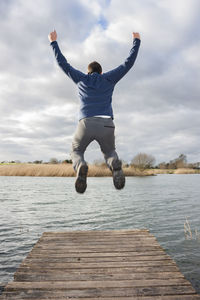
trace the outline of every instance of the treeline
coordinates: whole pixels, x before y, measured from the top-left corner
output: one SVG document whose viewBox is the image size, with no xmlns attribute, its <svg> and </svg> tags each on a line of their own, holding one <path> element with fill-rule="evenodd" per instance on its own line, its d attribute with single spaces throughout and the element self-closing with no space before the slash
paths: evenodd
<svg viewBox="0 0 200 300">
<path fill-rule="evenodd" d="M 188 164 L 186 155 L 182 154 L 181 154 L 176 158 L 167 162 L 162 162 L 157 165 L 156 166 L 156 161 L 155 156 L 144 153 L 138 153 L 131 161 L 130 165 L 124 161 L 123 162 L 124 167 L 132 166 L 133 167 L 138 168 L 142 170 L 149 169 L 176 169 L 183 168 L 200 169 L 200 162 L 193 163 L 189 163 Z M 98 160 L 93 163 L 96 165 L 103 165 L 105 164 L 102 160 Z"/>
<path fill-rule="evenodd" d="M 172 169 L 185 168 L 200 169 L 200 162 L 190 163 L 187 162 L 187 156 L 183 154 L 180 154 L 178 157 L 166 163 L 167 162 L 161 162 L 157 167 L 160 169 Z"/>
<path fill-rule="evenodd" d="M 131 167 L 138 168 L 142 170 L 149 169 L 176 169 L 183 168 L 200 169 L 200 162 L 192 163 L 188 163 L 187 160 L 187 156 L 183 154 L 181 154 L 176 158 L 167 162 L 162 162 L 156 165 L 156 160 L 154 156 L 149 154 L 143 153 L 139 153 L 132 159 L 130 164 L 124 161 L 123 162 L 123 166 L 126 167 Z M 43 162 L 43 160 L 36 160 L 32 162 L 28 162 L 28 164 L 72 164 L 72 160 L 70 159 L 63 160 L 59 160 L 56 158 L 52 158 L 47 162 Z M 95 160 L 92 165 L 99 166 L 106 166 L 105 161 L 103 160 Z M 1 164 L 19 164 L 22 162 L 18 160 L 14 160 L 16 161 L 2 161 Z"/>
<path fill-rule="evenodd" d="M 35 160 L 31 162 L 32 161 L 26 162 L 29 164 L 63 164 L 61 163 L 66 164 L 64 163 L 72 164 L 72 160 L 71 159 L 67 160 L 69 159 L 63 160 L 59 160 L 56 158 L 52 158 L 47 162 L 42 161 L 44 160 Z M 1 164 L 18 164 L 23 163 L 19 160 L 14 160 L 10 161 L 1 161 Z"/>
</svg>

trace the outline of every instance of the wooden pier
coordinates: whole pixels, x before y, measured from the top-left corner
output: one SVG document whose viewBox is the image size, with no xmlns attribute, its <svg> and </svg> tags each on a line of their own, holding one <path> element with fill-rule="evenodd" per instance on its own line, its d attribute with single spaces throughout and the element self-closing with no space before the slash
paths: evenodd
<svg viewBox="0 0 200 300">
<path fill-rule="evenodd" d="M 113 230 L 109 231 L 81 231 L 59 232 L 45 232 L 33 248 L 29 254 L 21 264 L 14 276 L 14 281 L 8 283 L 0 299 L 10 299 L 15 300 L 24 299 L 31 300 L 35 299 L 42 300 L 46 299 L 101 300 L 129 300 L 133 299 L 142 300 L 155 300 L 159 299 L 174 300 L 187 300 L 200 299 L 200 297 L 195 291 L 190 282 L 186 280 L 179 270 L 175 263 L 164 251 L 154 237 L 148 230 Z"/>
</svg>

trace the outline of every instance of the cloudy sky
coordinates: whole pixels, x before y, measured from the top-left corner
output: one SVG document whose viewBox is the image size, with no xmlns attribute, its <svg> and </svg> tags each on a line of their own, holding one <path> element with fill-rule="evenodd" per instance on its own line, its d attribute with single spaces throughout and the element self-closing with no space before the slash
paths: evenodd
<svg viewBox="0 0 200 300">
<path fill-rule="evenodd" d="M 155 156 L 157 163 L 170 160 L 182 153 L 186 154 L 189 162 L 200 161 L 200 32 L 199 28 L 200 0 L 125 0 L 56 0 L 0 0 L 0 54 L 0 161 L 11 160 L 32 161 L 37 159 L 47 161 L 54 156 L 60 160 L 69 158 L 73 134 L 77 125 L 79 104 L 76 86 L 57 66 L 48 38 L 48 33 L 55 28 L 58 34 L 58 42 L 62 51 L 72 66 L 85 72 L 89 62 L 96 60 L 101 63 L 104 71 L 114 68 L 123 62 L 128 55 L 132 44 L 132 31 L 141 32 L 141 46 L 135 65 L 116 87 L 113 96 L 113 106 L 116 128 L 116 147 L 120 157 L 128 162 L 139 152 L 144 152 Z M 94 141 L 88 148 L 85 156 L 87 161 L 91 162 L 102 157 L 98 144 Z"/>
</svg>

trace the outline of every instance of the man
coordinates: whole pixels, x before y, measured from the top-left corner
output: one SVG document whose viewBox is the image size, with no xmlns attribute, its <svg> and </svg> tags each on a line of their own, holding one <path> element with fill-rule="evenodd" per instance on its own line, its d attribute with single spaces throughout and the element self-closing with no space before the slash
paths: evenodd
<svg viewBox="0 0 200 300">
<path fill-rule="evenodd" d="M 100 64 L 94 61 L 88 65 L 88 74 L 85 74 L 74 68 L 69 64 L 61 52 L 57 42 L 57 34 L 55 30 L 49 34 L 50 44 L 54 52 L 58 64 L 68 77 L 72 79 L 78 88 L 80 103 L 79 123 L 73 139 L 71 155 L 74 169 L 77 174 L 75 185 L 76 191 L 79 193 L 84 193 L 87 186 L 87 178 L 88 166 L 84 159 L 84 153 L 88 145 L 94 140 L 98 142 L 103 153 L 106 163 L 112 172 L 114 185 L 116 189 L 122 189 L 125 184 L 125 177 L 122 170 L 122 164 L 115 150 L 115 138 L 114 134 L 115 126 L 113 121 L 112 98 L 113 91 L 116 84 L 130 69 L 133 65 L 137 56 L 140 44 L 140 34 L 133 32 L 133 45 L 130 51 L 130 54 L 123 64 L 116 68 L 108 72 L 102 74 L 102 68 Z"/>
</svg>

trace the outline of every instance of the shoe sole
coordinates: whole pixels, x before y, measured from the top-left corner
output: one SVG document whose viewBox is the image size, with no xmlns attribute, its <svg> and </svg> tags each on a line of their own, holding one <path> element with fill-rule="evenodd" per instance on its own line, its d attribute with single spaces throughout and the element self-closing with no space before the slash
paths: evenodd
<svg viewBox="0 0 200 300">
<path fill-rule="evenodd" d="M 86 183 L 87 179 L 88 167 L 87 165 L 81 165 L 78 171 L 77 178 L 75 184 L 76 191 L 79 193 L 84 193 L 87 187 L 87 181 Z"/>
<path fill-rule="evenodd" d="M 122 169 L 120 170 L 113 170 L 113 182 L 116 189 L 120 189 L 124 188 L 125 184 L 125 177 L 123 173 Z"/>
<path fill-rule="evenodd" d="M 121 161 L 117 159 L 113 161 L 113 172 L 112 170 L 113 176 L 113 182 L 116 189 L 120 189 L 124 188 L 125 184 L 125 177 L 123 171 L 121 167 Z"/>
</svg>

